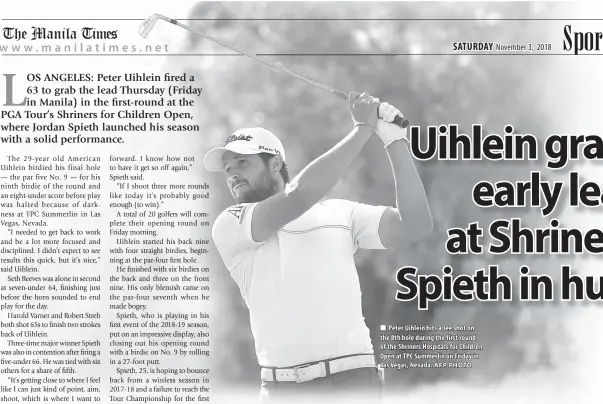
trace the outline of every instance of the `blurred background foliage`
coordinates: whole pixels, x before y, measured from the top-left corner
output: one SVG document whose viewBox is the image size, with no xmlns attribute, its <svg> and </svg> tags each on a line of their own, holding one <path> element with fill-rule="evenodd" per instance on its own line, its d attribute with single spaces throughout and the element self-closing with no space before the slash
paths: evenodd
<svg viewBox="0 0 603 404">
<path fill-rule="evenodd" d="M 513 124 L 516 133 L 531 133 L 542 139 L 555 129 L 539 102 L 546 87 L 548 61 L 545 57 L 521 56 L 440 55 L 451 53 L 453 42 L 490 41 L 512 44 L 539 37 L 540 25 L 516 20 L 500 21 L 495 18 L 539 18 L 547 6 L 537 3 L 430 3 L 228 2 L 200 2 L 191 12 L 187 24 L 255 53 L 344 91 L 366 91 L 397 106 L 425 136 L 429 125 L 458 124 L 460 133 L 471 133 L 471 124 L 483 124 L 484 133 L 502 133 L 505 124 Z M 533 273 L 556 273 L 561 261 L 556 257 L 471 255 L 451 256 L 444 249 L 448 229 L 478 221 L 485 230 L 493 219 L 521 217 L 525 226 L 546 226 L 549 220 L 542 217 L 537 208 L 481 209 L 471 201 L 471 190 L 478 181 L 527 181 L 531 170 L 544 168 L 543 162 L 437 161 L 416 162 L 427 192 L 435 224 L 432 237 L 406 251 L 360 251 L 356 258 L 363 291 L 364 312 L 377 354 L 379 350 L 379 324 L 475 325 L 479 343 L 485 347 L 471 369 L 454 371 L 433 369 L 413 372 L 389 371 L 387 376 L 389 388 L 414 386 L 445 380 L 463 380 L 488 384 L 520 370 L 553 367 L 565 353 L 560 304 L 501 302 L 432 303 L 429 311 L 419 311 L 416 302 L 400 303 L 395 300 L 395 271 L 406 264 L 418 267 L 421 273 L 441 274 L 442 265 L 452 264 L 455 273 L 471 274 L 490 265 L 499 265 L 502 271 L 517 280 L 520 264 L 528 263 Z M 183 46 L 184 53 L 200 55 L 177 63 L 188 63 L 188 71 L 199 79 L 204 89 L 204 102 L 199 107 L 198 119 L 202 126 L 203 143 L 198 155 L 217 145 L 238 127 L 263 126 L 278 134 L 286 148 L 290 171 L 293 175 L 340 140 L 352 128 L 346 104 L 313 87 L 193 34 Z M 212 382 L 257 385 L 259 376 L 247 311 L 236 286 L 216 253 L 212 259 L 213 315 Z M 391 168 L 378 138 L 372 139 L 331 195 L 371 204 L 395 204 Z M 213 188 L 213 212 L 214 216 L 233 202 L 221 175 L 207 177 Z M 551 216 L 560 218 L 563 212 L 557 211 Z"/>
</svg>

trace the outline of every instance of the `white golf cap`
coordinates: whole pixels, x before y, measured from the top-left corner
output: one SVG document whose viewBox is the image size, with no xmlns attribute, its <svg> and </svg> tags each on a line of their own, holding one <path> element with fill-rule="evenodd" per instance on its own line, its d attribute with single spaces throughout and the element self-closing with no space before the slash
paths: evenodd
<svg viewBox="0 0 603 404">
<path fill-rule="evenodd" d="M 273 133 L 266 129 L 258 127 L 240 129 L 236 131 L 226 139 L 224 146 L 215 148 L 211 150 L 205 155 L 204 162 L 204 166 L 208 171 L 217 172 L 223 171 L 224 167 L 223 156 L 226 151 L 229 151 L 240 154 L 257 154 L 261 153 L 278 154 L 282 156 L 284 162 L 286 162 L 285 152 L 282 144 L 278 138 Z"/>
</svg>

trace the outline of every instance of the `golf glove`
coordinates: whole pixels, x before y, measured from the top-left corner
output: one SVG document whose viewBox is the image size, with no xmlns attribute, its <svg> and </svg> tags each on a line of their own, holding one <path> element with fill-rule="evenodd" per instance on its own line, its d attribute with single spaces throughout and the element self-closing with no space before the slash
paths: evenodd
<svg viewBox="0 0 603 404">
<path fill-rule="evenodd" d="M 386 102 L 384 102 L 379 105 L 378 114 L 380 118 L 377 120 L 376 132 L 383 142 L 385 147 L 387 147 L 396 140 L 402 139 L 407 140 L 407 128 L 401 128 L 400 126 L 391 123 L 397 115 L 403 116 L 399 110 L 392 105 Z"/>
</svg>

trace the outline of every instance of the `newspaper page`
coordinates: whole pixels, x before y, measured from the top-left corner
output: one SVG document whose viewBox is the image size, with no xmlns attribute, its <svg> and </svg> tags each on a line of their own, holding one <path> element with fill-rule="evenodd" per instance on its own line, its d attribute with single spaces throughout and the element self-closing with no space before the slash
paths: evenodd
<svg viewBox="0 0 603 404">
<path fill-rule="evenodd" d="M 2 1 L 0 12 L 0 403 L 333 403 L 527 403 L 558 404 L 600 401 L 603 322 L 601 274 L 603 181 L 602 162 L 603 6 L 597 2 L 295 2 L 101 1 Z"/>
</svg>

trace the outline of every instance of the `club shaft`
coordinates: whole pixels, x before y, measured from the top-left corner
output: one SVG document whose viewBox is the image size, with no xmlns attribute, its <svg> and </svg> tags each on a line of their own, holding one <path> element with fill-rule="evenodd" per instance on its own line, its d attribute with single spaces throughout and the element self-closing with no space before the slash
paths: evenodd
<svg viewBox="0 0 603 404">
<path fill-rule="evenodd" d="M 257 55 L 237 47 L 237 46 L 213 37 L 203 32 L 182 24 L 177 21 L 158 14 L 155 14 L 143 22 L 139 31 L 142 36 L 146 37 L 157 21 L 160 19 L 185 29 L 202 37 L 211 41 L 219 44 L 262 63 L 272 68 L 290 75 L 315 87 L 323 90 L 343 100 L 348 100 L 348 93 L 330 87 L 322 83 L 268 60 Z M 401 115 L 398 115 L 393 119 L 392 123 L 406 129 L 410 122 Z"/>
<path fill-rule="evenodd" d="M 232 44 L 213 37 L 203 32 L 182 24 L 175 20 L 169 18 L 169 22 L 221 45 L 247 56 L 255 60 L 299 79 L 309 84 L 335 95 L 347 101 L 348 94 L 338 90 L 337 90 L 317 81 L 302 75 L 289 69 L 240 48 Z"/>
</svg>

